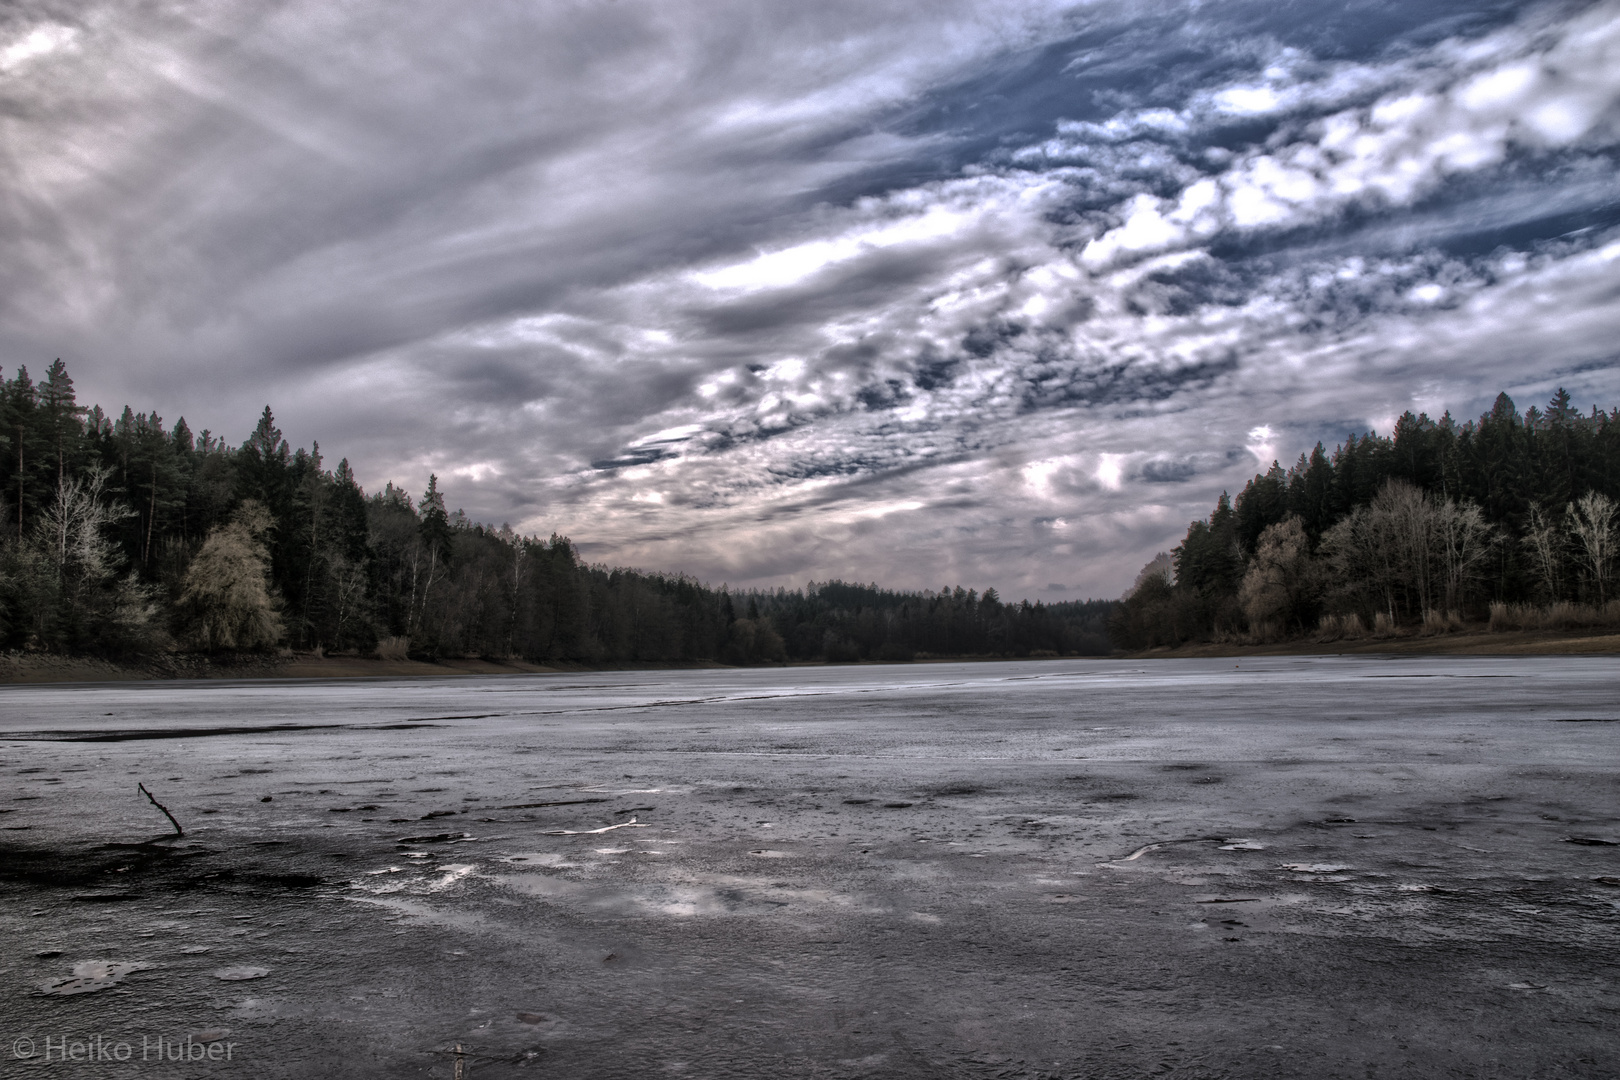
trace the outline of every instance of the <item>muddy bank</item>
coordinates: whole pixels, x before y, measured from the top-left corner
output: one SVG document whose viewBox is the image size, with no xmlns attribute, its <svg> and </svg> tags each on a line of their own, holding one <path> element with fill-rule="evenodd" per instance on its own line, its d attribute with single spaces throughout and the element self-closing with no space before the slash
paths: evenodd
<svg viewBox="0 0 1620 1080">
<path fill-rule="evenodd" d="M 316 679 L 432 677 L 560 673 L 594 671 L 685 670 L 719 668 L 724 666 L 712 663 L 587 666 L 562 662 L 544 665 L 518 660 L 492 660 L 477 658 L 445 658 L 437 660 L 387 660 L 349 656 L 321 656 L 302 652 L 288 656 L 251 654 L 242 655 L 162 654 L 121 663 L 97 658 L 16 652 L 0 654 L 0 684 L 109 682 L 194 679 Z"/>
<path fill-rule="evenodd" d="M 162 654 L 121 662 L 97 658 L 32 652 L 0 653 L 0 683 L 117 682 L 162 679 L 235 678 L 274 678 L 289 661 L 280 657 L 249 654 L 237 657 L 216 657 L 186 654 Z"/>
<path fill-rule="evenodd" d="M 1433 656 L 1537 656 L 1620 655 L 1620 633 L 1585 631 L 1521 631 L 1491 632 L 1481 628 L 1446 634 L 1321 642 L 1305 640 L 1261 645 L 1229 643 L 1193 643 L 1172 648 L 1164 647 L 1124 655 L 1133 658 L 1194 658 L 1283 656 L 1384 655 Z"/>
</svg>

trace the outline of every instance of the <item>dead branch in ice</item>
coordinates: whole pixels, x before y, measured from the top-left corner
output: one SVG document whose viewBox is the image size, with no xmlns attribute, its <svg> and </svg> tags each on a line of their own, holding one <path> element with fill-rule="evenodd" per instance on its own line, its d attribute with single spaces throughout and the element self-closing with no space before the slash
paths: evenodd
<svg viewBox="0 0 1620 1080">
<path fill-rule="evenodd" d="M 177 836 L 183 835 L 183 829 L 170 811 L 162 804 L 157 801 L 150 791 L 145 788 L 143 783 L 138 782 L 138 790 L 158 809 L 168 818 Z"/>
</svg>

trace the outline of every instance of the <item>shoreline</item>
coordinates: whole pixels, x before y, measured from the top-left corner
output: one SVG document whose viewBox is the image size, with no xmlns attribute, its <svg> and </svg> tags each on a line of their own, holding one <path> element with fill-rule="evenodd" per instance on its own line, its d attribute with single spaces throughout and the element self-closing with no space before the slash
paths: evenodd
<svg viewBox="0 0 1620 1080">
<path fill-rule="evenodd" d="M 157 682 L 187 680 L 288 680 L 418 678 L 534 674 L 572 674 L 606 671 L 644 671 L 722 669 L 732 666 L 716 662 L 591 664 L 447 657 L 434 661 L 315 655 L 214 657 L 195 654 L 167 654 L 127 664 L 98 658 L 36 653 L 0 654 L 0 685 L 71 683 Z M 1446 634 L 1328 642 L 1295 641 L 1267 644 L 1193 643 L 1134 652 L 1117 652 L 1109 657 L 940 657 L 910 662 L 916 665 L 984 661 L 1074 659 L 1120 659 L 1133 660 L 1347 655 L 1388 656 L 1451 655 L 1455 656 L 1620 655 L 1620 632 L 1562 631 L 1523 631 L 1493 632 L 1481 629 Z M 879 666 L 890 662 L 862 661 L 847 665 L 827 665 L 822 662 L 792 662 L 776 666 Z"/>
<path fill-rule="evenodd" d="M 614 670 L 677 670 L 725 667 L 714 663 L 581 665 L 562 662 L 546 665 L 517 660 L 499 661 L 477 658 L 447 658 L 435 661 L 411 660 L 384 660 L 362 657 L 319 657 L 309 653 L 290 656 L 206 656 L 195 654 L 169 654 L 122 663 L 99 658 L 13 653 L 0 656 L 0 685 L 77 683 L 159 682 L 189 680 L 264 681 L 298 680 L 476 676 L 515 674 L 562 674 Z"/>
<path fill-rule="evenodd" d="M 1565 631 L 1495 631 L 1473 629 L 1426 636 L 1417 635 L 1322 642 L 1299 640 L 1266 644 L 1216 643 L 1189 643 L 1174 647 L 1165 646 L 1121 655 L 1131 659 L 1159 659 L 1282 656 L 1362 655 L 1418 656 L 1423 655 L 1474 656 L 1515 656 L 1620 655 L 1620 632 L 1587 630 Z"/>
</svg>

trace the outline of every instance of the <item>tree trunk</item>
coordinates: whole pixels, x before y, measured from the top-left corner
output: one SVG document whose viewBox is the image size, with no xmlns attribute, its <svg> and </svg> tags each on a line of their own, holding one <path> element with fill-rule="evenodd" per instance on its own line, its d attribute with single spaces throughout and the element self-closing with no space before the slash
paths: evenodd
<svg viewBox="0 0 1620 1080">
<path fill-rule="evenodd" d="M 155 458 L 154 458 L 152 469 L 151 491 L 150 495 L 148 520 L 143 553 L 143 566 L 149 565 L 153 531 L 155 520 L 155 501 L 157 480 Z"/>
</svg>

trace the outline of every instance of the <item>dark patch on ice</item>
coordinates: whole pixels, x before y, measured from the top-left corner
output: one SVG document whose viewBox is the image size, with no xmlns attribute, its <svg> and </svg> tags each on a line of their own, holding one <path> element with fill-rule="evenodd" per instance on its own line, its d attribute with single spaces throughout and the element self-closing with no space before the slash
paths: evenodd
<svg viewBox="0 0 1620 1080">
<path fill-rule="evenodd" d="M 494 713 L 496 714 L 464 714 L 428 717 L 419 717 L 407 718 L 406 722 L 415 724 L 426 721 L 443 720 L 476 719 L 498 717 L 506 714 Z"/>
<path fill-rule="evenodd" d="M 987 789 L 981 785 L 969 784 L 953 784 L 933 789 L 931 793 L 937 796 L 970 796 L 984 793 Z"/>
<path fill-rule="evenodd" d="M 355 725 L 337 724 L 304 724 L 289 723 L 269 725 L 134 729 L 107 731 L 43 731 L 14 733 L 6 738 L 22 741 L 41 741 L 99 743 L 194 738 L 239 735 L 275 734 L 298 731 L 327 731 L 344 730 L 355 731 L 417 730 L 430 725 L 416 724 Z M 271 770 L 242 770 L 242 774 L 268 772 Z"/>
<path fill-rule="evenodd" d="M 319 876 L 305 873 L 254 874 L 251 879 L 256 883 L 278 886 L 282 888 L 293 889 L 310 888 L 325 884 L 325 880 Z"/>
<path fill-rule="evenodd" d="M 308 850 L 305 844 L 286 846 L 279 840 L 221 850 L 169 837 L 153 841 L 92 845 L 26 846 L 0 843 L 0 885 L 17 885 L 28 889 L 56 891 L 67 902 L 106 904 L 149 899 L 158 900 L 194 890 L 217 891 L 263 895 L 313 888 L 329 883 L 309 865 L 308 859 L 336 853 L 325 847 Z"/>
<path fill-rule="evenodd" d="M 1193 903 L 1206 905 L 1225 904 L 1248 903 L 1256 903 L 1263 902 L 1262 898 L 1211 898 L 1196 900 Z"/>
<path fill-rule="evenodd" d="M 203 728 L 164 728 L 121 730 L 101 732 L 71 731 L 47 731 L 18 733 L 9 737 L 31 741 L 51 741 L 96 743 L 187 738 L 248 734 L 263 734 L 307 730 L 336 730 L 347 726 L 335 724 L 288 724 L 245 726 L 227 726 Z"/>
</svg>

